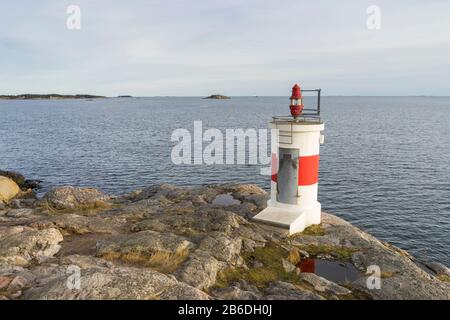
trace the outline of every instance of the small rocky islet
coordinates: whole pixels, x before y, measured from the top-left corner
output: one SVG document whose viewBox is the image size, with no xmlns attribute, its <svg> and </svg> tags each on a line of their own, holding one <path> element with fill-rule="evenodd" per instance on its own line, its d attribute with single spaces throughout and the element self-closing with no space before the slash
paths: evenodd
<svg viewBox="0 0 450 320">
<path fill-rule="evenodd" d="M 205 99 L 209 99 L 226 100 L 231 99 L 230 97 L 223 95 L 218 94 L 214 94 L 204 98 Z"/>
<path fill-rule="evenodd" d="M 53 188 L 41 198 L 35 196 L 33 189 L 37 182 L 27 186 L 22 175 L 3 172 L 0 181 L 0 299 L 297 299 L 301 300 L 346 299 L 450 299 L 450 269 L 439 263 L 420 264 L 405 251 L 381 241 L 333 215 L 324 213 L 322 223 L 290 237 L 278 229 L 252 222 L 251 218 L 265 207 L 268 195 L 264 190 L 252 184 L 221 184 L 198 187 L 179 187 L 167 184 L 155 185 L 123 195 L 108 195 L 96 189 L 67 186 Z M 333 281 L 302 267 L 315 260 L 353 268 L 358 276 L 350 281 Z M 366 270 L 373 265 L 379 266 L 381 273 L 380 289 L 368 289 Z M 78 268 L 81 277 L 80 289 L 68 286 L 69 271 Z"/>
</svg>

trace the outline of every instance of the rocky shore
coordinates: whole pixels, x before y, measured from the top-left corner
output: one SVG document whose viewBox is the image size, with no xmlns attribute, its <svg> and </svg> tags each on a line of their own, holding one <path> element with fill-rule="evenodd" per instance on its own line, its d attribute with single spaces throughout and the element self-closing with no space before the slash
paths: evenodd
<svg viewBox="0 0 450 320">
<path fill-rule="evenodd" d="M 252 222 L 250 218 L 265 207 L 268 194 L 253 184 L 223 184 L 192 188 L 169 185 L 154 185 L 125 195 L 108 195 L 96 189 L 69 187 L 56 187 L 38 200 L 31 189 L 20 188 L 14 181 L 14 175 L 0 179 L 0 299 L 318 299 L 450 299 L 450 269 L 439 263 L 420 264 L 405 251 L 381 241 L 333 215 L 324 213 L 321 225 L 310 227 L 302 233 L 290 236 L 278 229 Z M 380 287 L 369 289 L 367 270 L 374 266 L 380 267 Z M 328 266 L 327 272 L 320 270 L 320 266 Z M 80 282 L 73 281 L 78 271 Z"/>
</svg>

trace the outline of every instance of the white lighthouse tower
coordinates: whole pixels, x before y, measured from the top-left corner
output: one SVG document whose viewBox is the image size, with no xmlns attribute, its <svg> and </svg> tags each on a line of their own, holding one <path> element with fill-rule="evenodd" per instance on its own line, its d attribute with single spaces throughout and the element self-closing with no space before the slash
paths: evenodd
<svg viewBox="0 0 450 320">
<path fill-rule="evenodd" d="M 266 208 L 253 218 L 256 221 L 288 229 L 290 234 L 301 232 L 307 227 L 321 222 L 321 204 L 317 201 L 318 191 L 319 149 L 324 140 L 321 132 L 324 128 L 324 124 L 320 118 L 320 89 L 308 90 L 301 90 L 300 86 L 296 84 L 292 90 L 290 110 L 292 116 L 274 117 L 270 125 L 272 132 L 272 156 L 271 195 Z M 317 108 L 304 108 L 302 98 L 302 92 L 317 92 Z"/>
</svg>

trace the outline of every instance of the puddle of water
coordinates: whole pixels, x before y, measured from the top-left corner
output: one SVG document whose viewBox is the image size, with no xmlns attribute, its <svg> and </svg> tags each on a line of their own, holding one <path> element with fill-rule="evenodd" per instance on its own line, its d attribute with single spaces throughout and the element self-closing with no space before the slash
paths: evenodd
<svg viewBox="0 0 450 320">
<path fill-rule="evenodd" d="M 351 263 L 347 262 L 331 261 L 311 258 L 307 258 L 302 260 L 297 266 L 300 268 L 301 272 L 311 273 L 315 273 L 315 274 L 333 282 L 342 284 L 346 283 L 353 282 L 364 276 Z"/>
<path fill-rule="evenodd" d="M 232 205 L 238 205 L 242 202 L 234 198 L 230 193 L 227 194 L 223 194 L 217 195 L 213 201 L 212 200 L 212 204 L 217 205 L 229 206 Z"/>
</svg>

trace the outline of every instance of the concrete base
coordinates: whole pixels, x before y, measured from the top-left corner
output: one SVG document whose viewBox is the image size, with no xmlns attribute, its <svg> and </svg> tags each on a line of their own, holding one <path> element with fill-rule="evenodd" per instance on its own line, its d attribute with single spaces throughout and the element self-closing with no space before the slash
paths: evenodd
<svg viewBox="0 0 450 320">
<path fill-rule="evenodd" d="M 319 202 L 315 207 L 301 210 L 292 208 L 269 206 L 257 215 L 253 217 L 254 221 L 271 225 L 277 227 L 287 229 L 290 235 L 301 232 L 310 225 L 316 224 L 320 224 L 321 220 L 321 206 Z"/>
</svg>

